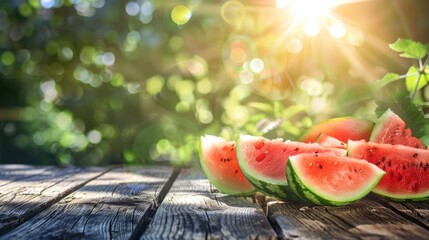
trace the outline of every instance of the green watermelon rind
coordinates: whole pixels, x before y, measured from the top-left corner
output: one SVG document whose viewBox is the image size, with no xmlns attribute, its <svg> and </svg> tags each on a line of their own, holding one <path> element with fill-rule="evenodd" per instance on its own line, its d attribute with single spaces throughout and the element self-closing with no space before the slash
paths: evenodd
<svg viewBox="0 0 429 240">
<path fill-rule="evenodd" d="M 258 176 L 258 173 L 252 169 L 248 167 L 247 163 L 241 151 L 241 136 L 237 141 L 237 157 L 239 164 L 240 168 L 244 175 L 249 181 L 251 183 L 262 193 L 271 197 L 281 200 L 286 200 L 299 201 L 300 199 L 294 194 L 289 185 L 287 181 L 281 181 L 271 178 Z M 347 155 L 347 151 L 344 149 L 331 148 L 335 151 L 343 155 Z M 284 141 L 280 139 L 275 139 L 282 142 Z M 286 173 L 286 165 L 284 170 Z"/>
<path fill-rule="evenodd" d="M 429 200 L 429 190 L 423 193 L 419 194 L 397 194 L 393 195 L 384 191 L 380 191 L 376 189 L 373 189 L 372 192 L 381 197 L 397 202 L 419 202 Z M 358 144 L 362 141 L 348 141 L 347 147 L 347 151 L 349 156 L 353 156 L 353 153 L 357 143 Z M 400 148 L 402 147 L 409 148 L 411 147 L 406 146 L 394 145 Z M 424 149 L 420 149 L 416 151 L 422 150 L 420 151 L 425 151 Z M 417 150 L 415 149 L 413 148 L 413 150 Z"/>
<path fill-rule="evenodd" d="M 203 154 L 203 142 L 204 138 L 208 136 L 211 137 L 211 135 L 205 135 L 207 136 L 202 136 L 200 137 L 199 148 L 199 154 L 201 167 L 203 171 L 203 172 L 211 184 L 217 188 L 217 189 L 223 193 L 233 196 L 249 196 L 253 195 L 257 192 L 257 188 L 253 188 L 245 190 L 244 189 L 239 191 L 232 190 L 225 186 L 219 182 L 212 178 L 211 174 L 205 162 L 205 160 Z"/>
<path fill-rule="evenodd" d="M 375 124 L 371 133 L 369 141 L 374 142 L 376 138 L 379 134 L 382 128 L 383 129 L 385 126 L 385 124 L 382 124 L 388 119 L 395 116 L 395 114 L 390 108 L 384 112 L 375 122 Z"/>
<path fill-rule="evenodd" d="M 248 180 L 257 190 L 266 195 L 275 198 L 279 200 L 298 200 L 297 196 L 294 196 L 287 183 L 280 182 L 273 179 L 263 179 L 263 180 L 253 177 L 253 175 L 257 175 L 257 173 L 254 173 L 253 170 L 248 168 L 245 160 L 241 151 L 240 144 L 241 146 L 240 137 L 237 141 L 237 157 L 239 164 L 240 168 L 244 175 Z"/>
<path fill-rule="evenodd" d="M 248 174 L 244 171 L 243 172 L 243 173 L 247 179 L 251 182 L 256 189 L 265 195 L 273 197 L 280 200 L 290 199 L 291 195 L 287 193 L 288 185 L 286 184 L 276 184 L 263 181 L 257 179 Z"/>
<path fill-rule="evenodd" d="M 374 189 L 373 192 L 379 196 L 383 197 L 390 200 L 397 202 L 420 202 L 424 201 L 429 200 L 429 191 L 424 194 L 414 195 L 408 195 L 404 194 L 400 196 L 402 197 L 398 197 L 398 195 L 394 196 L 391 196 L 390 194 L 383 191 L 378 191 Z"/>
<path fill-rule="evenodd" d="M 287 162 L 287 166 L 286 170 L 288 182 L 291 189 L 295 195 L 306 202 L 318 205 L 333 206 L 340 206 L 350 204 L 366 196 L 377 184 L 385 173 L 381 170 L 377 177 L 374 179 L 372 183 L 367 186 L 367 188 L 362 191 L 351 198 L 337 201 L 323 197 L 323 193 L 318 192 L 312 186 L 308 186 L 301 181 L 301 177 L 299 175 L 295 170 L 295 162 L 292 155 L 292 161 L 290 157 Z"/>
</svg>

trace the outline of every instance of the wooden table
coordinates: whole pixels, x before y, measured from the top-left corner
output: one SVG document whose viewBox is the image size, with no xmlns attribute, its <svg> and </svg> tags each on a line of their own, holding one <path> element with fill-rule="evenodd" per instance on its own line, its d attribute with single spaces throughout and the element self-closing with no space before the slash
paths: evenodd
<svg viewBox="0 0 429 240">
<path fill-rule="evenodd" d="M 28 166 L 24 165 L 0 165 L 0 239 L 242 239 L 416 239 L 429 239 L 429 202 L 417 203 L 393 203 L 371 195 L 349 206 L 337 207 L 311 206 L 299 203 L 276 201 L 260 195 L 253 197 L 234 197 L 225 195 L 212 188 L 209 182 L 198 169 L 175 169 L 166 167 L 66 168 Z"/>
</svg>

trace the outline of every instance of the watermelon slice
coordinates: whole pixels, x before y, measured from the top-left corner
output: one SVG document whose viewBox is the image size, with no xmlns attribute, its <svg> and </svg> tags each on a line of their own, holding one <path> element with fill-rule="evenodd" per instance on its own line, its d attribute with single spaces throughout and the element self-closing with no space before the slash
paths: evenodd
<svg viewBox="0 0 429 240">
<path fill-rule="evenodd" d="M 335 118 L 327 120 L 315 125 L 307 131 L 304 135 L 300 137 L 299 141 L 304 142 L 315 142 L 318 136 L 322 133 L 326 134 L 339 140 L 343 142 L 347 142 L 349 140 L 359 140 L 363 139 L 368 140 L 371 134 L 372 128 L 373 130 L 374 123 L 368 120 L 360 118 L 352 117 L 342 117 L 340 118 Z"/>
<path fill-rule="evenodd" d="M 346 149 L 346 143 L 339 140 L 333 137 L 327 135 L 323 133 L 322 132 L 316 140 L 316 143 L 320 144 L 321 146 L 338 148 L 345 149 Z"/>
<path fill-rule="evenodd" d="M 287 160 L 290 156 L 302 153 L 312 153 L 333 152 L 338 155 L 345 155 L 347 151 L 343 149 L 323 147 L 316 143 L 307 144 L 302 142 L 284 141 L 280 139 L 267 140 L 266 138 L 246 135 L 241 135 L 237 145 L 237 154 L 240 167 L 247 179 L 263 193 L 270 196 L 283 200 L 284 199 L 294 199 L 294 195 L 289 190 L 285 173 Z"/>
<path fill-rule="evenodd" d="M 231 195 L 250 195 L 256 192 L 255 188 L 245 177 L 239 167 L 236 155 L 235 141 L 228 141 L 220 137 L 209 135 L 200 137 L 200 161 L 202 169 L 206 176 L 212 184 L 222 192 Z"/>
<path fill-rule="evenodd" d="M 370 141 L 378 143 L 398 144 L 412 147 L 417 148 L 424 148 L 424 144 L 417 138 L 412 136 L 412 132 L 411 129 L 407 128 L 405 122 L 389 108 L 382 116 L 376 121 L 375 125 L 371 134 Z"/>
<path fill-rule="evenodd" d="M 365 161 L 358 159 L 336 155 L 332 153 L 321 153 L 319 154 L 309 153 L 290 156 L 287 165 L 287 179 L 290 187 L 295 195 L 308 202 L 319 205 L 331 205 L 336 206 L 348 204 L 360 199 L 369 193 L 379 181 L 385 172 L 374 165 Z"/>
<path fill-rule="evenodd" d="M 420 149 L 399 145 L 383 144 L 361 141 L 348 141 L 348 153 L 350 157 L 360 158 L 376 165 L 385 171 L 386 174 L 380 181 L 373 191 L 378 194 L 397 201 L 420 201 L 429 199 L 429 150 L 424 149 Z"/>
</svg>

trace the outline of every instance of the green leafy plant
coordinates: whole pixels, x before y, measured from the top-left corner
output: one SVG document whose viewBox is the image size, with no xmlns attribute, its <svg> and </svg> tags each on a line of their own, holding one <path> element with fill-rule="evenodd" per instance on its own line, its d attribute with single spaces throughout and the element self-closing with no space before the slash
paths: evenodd
<svg viewBox="0 0 429 240">
<path fill-rule="evenodd" d="M 428 94 L 425 90 L 429 84 L 429 44 L 425 44 L 408 39 L 399 39 L 388 46 L 399 53 L 401 57 L 412 59 L 416 61 L 417 65 L 411 65 L 406 74 L 391 73 L 387 73 L 382 79 L 378 81 L 376 89 L 381 89 L 386 88 L 393 83 L 399 81 L 404 81 L 405 86 L 405 90 L 396 88 L 388 88 L 389 95 L 377 99 L 377 105 L 376 114 L 380 115 L 389 107 L 402 118 L 412 130 L 414 135 L 422 140 L 425 144 L 429 144 L 429 122 L 425 115 L 428 111 L 429 103 Z"/>
<path fill-rule="evenodd" d="M 388 46 L 396 52 L 399 52 L 401 57 L 417 60 L 418 66 L 412 65 L 409 69 L 407 73 L 402 75 L 395 73 L 388 73 L 378 82 L 382 86 L 386 85 L 392 82 L 399 80 L 405 80 L 406 90 L 411 94 L 410 97 L 412 101 L 417 101 L 416 98 L 418 92 L 428 85 L 429 81 L 429 58 L 428 54 L 429 50 L 429 44 L 425 44 L 411 40 L 407 39 L 399 39 L 393 43 Z"/>
</svg>

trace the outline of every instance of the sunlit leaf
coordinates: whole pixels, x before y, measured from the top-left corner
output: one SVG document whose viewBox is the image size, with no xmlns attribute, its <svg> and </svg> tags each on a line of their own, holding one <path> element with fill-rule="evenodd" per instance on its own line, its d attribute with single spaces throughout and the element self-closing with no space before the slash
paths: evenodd
<svg viewBox="0 0 429 240">
<path fill-rule="evenodd" d="M 283 119 L 289 119 L 296 115 L 297 114 L 306 110 L 305 106 L 301 105 L 292 105 L 283 110 L 282 115 Z"/>
<path fill-rule="evenodd" d="M 428 50 L 427 46 L 419 42 L 407 39 L 398 39 L 397 41 L 389 45 L 390 48 L 400 53 L 401 53 L 401 57 L 419 59 L 421 59 L 427 55 L 428 51 Z"/>
<path fill-rule="evenodd" d="M 384 75 L 382 79 L 378 80 L 378 85 L 380 86 L 384 86 L 388 84 L 401 79 L 401 76 L 399 74 L 393 73 L 386 73 L 388 74 Z"/>
<path fill-rule="evenodd" d="M 424 73 L 419 75 L 419 71 L 415 66 L 411 66 L 413 67 L 410 67 L 407 73 L 406 82 L 406 87 L 409 92 L 412 93 L 413 93 L 415 89 L 417 91 L 421 89 L 428 84 L 429 79 L 427 75 Z M 417 89 L 416 87 L 417 84 Z"/>
<path fill-rule="evenodd" d="M 258 102 L 251 102 L 247 104 L 249 105 L 248 106 L 252 108 L 256 109 L 263 112 L 271 113 L 273 110 L 273 106 L 271 104 Z"/>
</svg>

